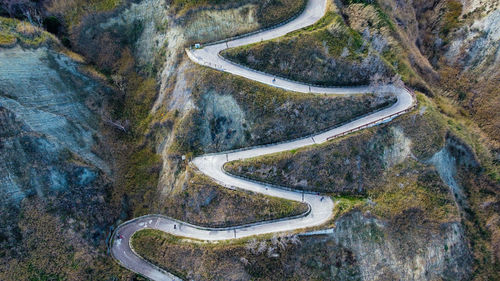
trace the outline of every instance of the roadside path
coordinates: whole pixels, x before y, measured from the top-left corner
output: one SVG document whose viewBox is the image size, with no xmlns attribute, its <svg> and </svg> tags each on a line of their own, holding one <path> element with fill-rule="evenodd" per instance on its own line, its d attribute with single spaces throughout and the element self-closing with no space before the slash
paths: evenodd
<svg viewBox="0 0 500 281">
<path fill-rule="evenodd" d="M 232 63 L 222 58 L 218 53 L 228 47 L 235 47 L 280 37 L 290 32 L 313 24 L 323 16 L 326 10 L 326 0 L 309 0 L 304 12 L 295 19 L 284 25 L 249 36 L 195 50 L 186 50 L 190 59 L 199 64 L 240 76 L 269 85 L 293 91 L 305 93 L 336 94 L 372 93 L 376 91 L 392 92 L 397 96 L 397 102 L 390 107 L 376 112 L 333 129 L 308 137 L 270 145 L 253 147 L 242 150 L 204 155 L 193 159 L 192 163 L 202 172 L 220 184 L 231 189 L 237 188 L 263 194 L 306 203 L 310 206 L 310 212 L 297 217 L 226 228 L 206 228 L 193 225 L 160 215 L 149 215 L 137 218 L 118 226 L 112 238 L 111 254 L 123 266 L 135 272 L 143 275 L 153 280 L 181 280 L 175 276 L 161 269 L 144 260 L 133 251 L 130 244 L 130 239 L 136 231 L 147 228 L 160 230 L 170 234 L 204 240 L 226 240 L 270 233 L 291 231 L 309 227 L 318 226 L 325 223 L 332 217 L 334 203 L 328 196 L 324 198 L 320 195 L 276 187 L 232 176 L 224 172 L 223 165 L 229 161 L 244 159 L 326 142 L 330 138 L 337 135 L 386 122 L 412 108 L 414 104 L 414 98 L 411 92 L 405 88 L 400 88 L 393 86 L 386 86 L 377 88 L 369 87 L 316 87 L 284 79 L 260 72 L 254 71 Z"/>
</svg>

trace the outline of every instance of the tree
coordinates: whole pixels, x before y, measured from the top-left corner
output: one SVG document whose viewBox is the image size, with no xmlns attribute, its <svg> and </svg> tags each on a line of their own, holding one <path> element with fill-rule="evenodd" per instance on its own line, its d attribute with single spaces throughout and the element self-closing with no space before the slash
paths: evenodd
<svg viewBox="0 0 500 281">
<path fill-rule="evenodd" d="M 32 25 L 41 26 L 42 22 L 41 12 L 38 10 L 37 6 L 28 0 L 0 0 L 1 7 L 8 13 L 10 17 L 15 17 L 27 19 Z"/>
</svg>

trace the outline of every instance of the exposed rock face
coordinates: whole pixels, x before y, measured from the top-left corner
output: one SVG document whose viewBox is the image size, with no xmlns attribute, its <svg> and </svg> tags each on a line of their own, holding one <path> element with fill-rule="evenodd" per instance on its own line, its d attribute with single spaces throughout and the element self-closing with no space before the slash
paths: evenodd
<svg viewBox="0 0 500 281">
<path fill-rule="evenodd" d="M 220 95 L 213 92 L 209 92 L 203 96 L 201 103 L 203 104 L 201 114 L 206 117 L 202 121 L 202 129 L 203 137 L 200 138 L 202 142 L 203 147 L 211 148 L 215 151 L 233 147 L 242 146 L 245 142 L 245 128 L 247 123 L 244 112 L 240 107 L 234 98 L 230 95 Z"/>
<path fill-rule="evenodd" d="M 391 130 L 392 132 L 393 142 L 392 146 L 386 147 L 383 153 L 384 167 L 391 167 L 401 163 L 409 156 L 411 155 L 411 139 L 406 137 L 402 129 L 398 127 L 392 127 Z"/>
<path fill-rule="evenodd" d="M 329 236 L 341 246 L 353 252 L 360 270 L 362 280 L 435 280 L 439 279 L 450 280 L 467 280 L 471 270 L 471 257 L 466 242 L 463 230 L 459 223 L 455 222 L 438 225 L 433 225 L 421 221 L 419 211 L 409 210 L 404 214 L 387 223 L 374 218 L 365 216 L 358 212 L 351 213 L 338 220 L 333 234 Z M 352 280 L 347 278 L 341 280 Z"/>
<path fill-rule="evenodd" d="M 477 68 L 487 70 L 498 69 L 500 62 L 500 10 L 495 10 L 482 18 L 475 20 L 470 26 L 466 26 L 457 32 L 457 34 L 445 54 L 448 64 L 458 64 L 462 65 L 466 68 Z"/>
<path fill-rule="evenodd" d="M 84 75 L 78 71 L 78 64 L 69 58 L 45 48 L 26 50 L 16 48 L 0 50 L 0 206 L 2 214 L 0 231 L 5 240 L 0 241 L 0 246 L 15 249 L 16 243 L 16 222 L 19 218 L 17 213 L 23 199 L 35 196 L 39 198 L 58 214 L 63 210 L 68 219 L 72 216 L 74 224 L 80 227 L 89 223 L 94 227 L 85 229 L 79 234 L 98 242 L 102 233 L 100 229 L 112 219 L 105 203 L 105 190 L 110 184 L 106 178 L 110 172 L 108 165 L 97 152 L 100 146 L 99 117 L 90 109 L 99 99 L 99 92 L 106 91 L 99 83 Z"/>
<path fill-rule="evenodd" d="M 0 51 L 0 59 L 3 63 L 0 67 L 0 105 L 5 126 L 2 126 L 3 132 L 2 149 L 9 154 L 17 150 L 27 152 L 29 156 L 38 155 L 48 160 L 60 154 L 64 153 L 68 156 L 75 155 L 83 160 L 97 172 L 96 168 L 105 172 L 109 172 L 108 166 L 93 150 L 93 146 L 97 144 L 97 130 L 99 119 L 88 107 L 85 103 L 91 103 L 96 96 L 95 91 L 99 91 L 97 83 L 78 72 L 76 63 L 67 57 L 48 50 L 44 48 L 33 50 L 23 50 L 19 48 L 14 48 Z M 38 183 L 44 186 L 51 186 L 56 189 L 65 188 L 66 179 L 60 177 L 57 171 L 52 171 L 47 179 L 52 184 Z M 25 134 L 25 140 L 31 139 L 27 136 L 36 136 L 37 141 L 30 146 L 21 147 L 17 145 Z M 8 157 L 6 153 L 2 153 L 3 163 L 14 160 L 23 161 L 24 157 L 15 157 L 15 152 Z M 3 177 L 5 182 L 11 182 L 12 186 L 19 183 L 15 173 Z M 36 181 L 42 180 L 35 176 L 31 179 L 33 188 L 37 186 Z M 1 173 L 7 173 L 10 169 L 0 169 Z M 19 167 L 29 167 L 30 165 L 14 165 Z M 26 189 L 30 184 L 21 184 Z"/>
</svg>

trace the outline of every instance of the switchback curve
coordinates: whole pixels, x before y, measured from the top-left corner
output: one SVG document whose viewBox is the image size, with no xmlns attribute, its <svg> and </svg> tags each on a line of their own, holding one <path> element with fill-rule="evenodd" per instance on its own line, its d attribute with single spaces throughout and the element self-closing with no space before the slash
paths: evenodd
<svg viewBox="0 0 500 281">
<path fill-rule="evenodd" d="M 325 14 L 326 10 L 327 0 L 310 0 L 301 15 L 284 25 L 248 36 L 204 47 L 200 49 L 186 50 L 190 59 L 196 63 L 269 85 L 296 92 L 340 95 L 338 94 L 372 93 L 376 91 L 392 92 L 397 96 L 397 102 L 391 106 L 327 131 L 308 137 L 275 144 L 248 148 L 241 150 L 204 155 L 193 159 L 191 164 L 195 166 L 203 173 L 225 187 L 242 189 L 263 194 L 306 203 L 310 206 L 310 211 L 301 216 L 278 220 L 226 228 L 208 228 L 196 226 L 160 215 L 148 215 L 131 220 L 118 226 L 113 235 L 111 245 L 111 252 L 114 258 L 123 266 L 135 272 L 154 280 L 181 280 L 177 277 L 161 269 L 145 260 L 136 254 L 130 244 L 132 235 L 139 230 L 147 228 L 160 230 L 170 234 L 196 239 L 213 241 L 220 240 L 226 240 L 270 233 L 290 231 L 321 225 L 325 223 L 332 217 L 334 202 L 328 197 L 324 197 L 320 195 L 276 187 L 243 179 L 230 175 L 224 171 L 223 166 L 229 161 L 244 159 L 272 153 L 290 150 L 315 144 L 323 143 L 337 136 L 371 126 L 385 122 L 412 109 L 415 104 L 415 100 L 411 91 L 403 87 L 398 87 L 390 85 L 376 88 L 367 86 L 363 87 L 318 87 L 292 81 L 249 69 L 230 62 L 221 57 L 218 53 L 227 48 L 245 45 L 282 36 L 290 32 L 313 24 Z"/>
</svg>

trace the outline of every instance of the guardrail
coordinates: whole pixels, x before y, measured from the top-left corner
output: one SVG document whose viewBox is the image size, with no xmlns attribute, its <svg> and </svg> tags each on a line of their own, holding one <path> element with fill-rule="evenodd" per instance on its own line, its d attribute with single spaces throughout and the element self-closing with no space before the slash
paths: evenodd
<svg viewBox="0 0 500 281">
<path fill-rule="evenodd" d="M 327 141 L 329 141 L 335 138 L 346 135 L 359 130 L 372 126 L 376 124 L 381 123 L 387 120 L 393 119 L 393 118 L 403 114 L 412 111 L 417 105 L 416 101 L 414 103 L 412 106 L 408 108 L 389 115 L 362 125 L 332 136 L 328 137 L 327 136 Z M 415 94 L 411 91 L 409 91 L 412 96 Z M 409 89 L 405 87 L 408 91 Z M 414 97 L 414 102 L 416 100 Z"/>
<path fill-rule="evenodd" d="M 391 107 L 393 104 L 384 107 L 378 108 L 376 110 L 363 114 L 354 117 L 346 121 L 342 122 L 332 125 L 313 133 L 300 137 L 292 139 L 275 142 L 255 145 L 251 146 L 228 150 L 221 152 L 213 152 L 204 154 L 196 157 L 209 156 L 227 154 L 243 151 L 250 150 L 257 148 L 262 148 L 282 144 L 298 141 L 310 138 L 312 138 L 317 135 L 321 134 L 333 129 L 340 127 L 344 125 L 363 118 L 370 115 L 374 113 Z"/>
<path fill-rule="evenodd" d="M 333 135 L 334 136 L 327 137 L 327 141 L 329 141 L 335 138 L 346 135 L 359 130 L 372 126 L 376 124 L 384 122 L 385 120 L 389 120 L 397 116 L 401 115 L 410 111 L 414 109 L 416 105 L 412 105 L 410 108 L 391 114 L 385 117 L 381 118 L 351 129 L 341 133 Z"/>
<path fill-rule="evenodd" d="M 207 43 L 200 44 L 202 49 L 205 46 L 217 45 L 218 44 L 227 42 L 247 37 L 266 31 L 280 27 L 287 24 L 296 19 L 303 13 L 306 8 L 308 4 L 308 1 L 306 1 L 305 5 L 303 5 L 299 11 L 289 18 L 275 25 L 270 26 L 266 27 L 253 31 L 244 34 L 238 35 L 223 39 Z M 192 45 L 188 48 L 193 49 L 194 49 L 194 45 Z"/>
<path fill-rule="evenodd" d="M 229 231 L 234 230 L 267 224 L 269 224 L 277 222 L 303 218 L 310 214 L 311 210 L 311 206 L 306 203 L 308 206 L 308 210 L 303 213 L 298 215 L 280 218 L 274 219 L 267 219 L 256 222 L 245 224 L 240 224 L 232 226 L 226 227 L 208 227 L 200 226 L 185 222 L 165 215 L 157 214 L 150 214 L 134 218 L 125 222 L 121 224 L 113 231 L 112 239 L 113 241 L 120 229 L 125 226 L 141 220 L 145 220 L 149 219 L 158 218 L 169 220 L 176 223 L 180 226 L 186 226 L 201 230 L 208 231 Z M 154 228 L 149 227 L 149 229 L 154 229 Z M 143 229 L 148 229 L 147 227 Z M 113 243 L 111 240 L 111 245 Z"/>
<path fill-rule="evenodd" d="M 316 192 L 305 190 L 295 189 L 270 183 L 256 180 L 251 178 L 246 177 L 230 173 L 225 168 L 225 164 L 229 163 L 227 162 L 223 165 L 222 170 L 226 175 L 237 178 L 243 180 L 251 182 L 265 186 L 269 186 L 269 187 L 283 190 L 293 192 L 300 194 L 318 195 L 318 196 L 322 194 L 321 192 Z M 233 189 L 237 189 L 239 190 L 241 188 L 235 187 L 231 188 Z"/>
<path fill-rule="evenodd" d="M 244 65 L 233 61 L 222 56 L 219 51 L 217 55 L 221 60 L 225 61 L 225 62 L 244 69 L 257 73 L 265 75 L 270 75 L 272 76 L 291 83 L 303 85 L 312 87 L 329 89 L 340 88 L 350 88 L 352 89 L 366 87 L 366 85 L 341 85 L 330 87 L 326 85 L 317 84 L 294 80 L 277 74 L 268 73 L 263 71 L 257 70 Z M 212 68 L 219 70 L 224 70 L 223 68 L 219 68 L 218 69 L 216 65 Z M 228 48 L 221 50 L 221 52 L 227 49 Z M 212 67 L 210 64 L 208 66 Z M 280 87 L 276 85 L 275 87 Z M 319 94 L 323 94 L 321 93 L 316 93 Z"/>
<path fill-rule="evenodd" d="M 304 217 L 310 214 L 311 210 L 311 206 L 306 203 L 308 207 L 307 211 L 301 214 L 293 216 L 280 218 L 276 219 L 267 219 L 252 223 L 246 224 L 241 224 L 228 227 L 223 227 L 217 228 L 198 226 L 163 215 L 159 214 L 150 214 L 134 218 L 123 223 L 117 226 L 112 233 L 110 241 L 108 246 L 108 250 L 115 261 L 118 261 L 119 264 L 127 268 L 120 260 L 115 257 L 113 251 L 110 250 L 112 246 L 115 238 L 120 229 L 128 225 L 138 221 L 156 218 L 160 218 L 170 220 L 177 223 L 179 226 L 179 228 L 183 225 L 187 226 L 201 230 L 212 231 L 229 231 L 234 230 L 261 225 L 273 223 L 281 221 L 297 219 Z M 133 253 L 142 260 L 150 264 L 156 269 L 164 273 L 172 275 L 171 273 L 156 265 L 145 259 L 141 256 L 137 254 L 131 242 L 133 240 L 129 238 L 129 246 Z M 146 227 L 139 230 L 148 229 L 153 229 L 155 228 Z"/>
<path fill-rule="evenodd" d="M 139 255 L 134 248 L 132 244 L 132 239 L 129 239 L 128 243 L 131 250 L 135 255 L 135 256 L 149 264 L 154 268 L 159 271 L 166 275 L 171 275 L 175 277 L 171 279 L 173 280 L 181 280 L 181 279 L 155 264 Z M 147 277 L 140 273 L 136 272 L 132 269 L 127 267 L 126 265 L 122 263 L 122 261 L 115 257 L 114 253 L 111 250 L 112 244 L 117 232 L 119 228 L 134 220 L 135 219 L 128 221 L 120 225 L 113 231 L 111 239 L 110 244 L 108 247 L 108 251 L 110 252 L 113 259 L 116 262 L 120 265 L 131 270 L 132 271 L 142 276 L 147 278 Z"/>
<path fill-rule="evenodd" d="M 222 167 L 222 171 L 227 175 L 233 177 L 243 180 L 252 182 L 258 184 L 288 191 L 307 194 L 318 195 L 323 194 L 320 192 L 314 192 L 306 190 L 302 190 L 294 189 L 287 187 L 267 182 L 261 181 L 246 177 L 234 174 L 227 171 L 225 167 L 228 162 L 226 162 Z M 327 138 L 327 142 L 335 138 L 346 135 L 353 132 L 366 128 L 378 123 L 388 120 L 405 113 L 413 110 L 417 105 L 415 102 L 410 108 L 394 113 L 390 115 L 371 122 L 357 127 L 349 130 L 345 132 L 334 135 Z M 260 147 L 264 147 L 278 144 L 280 143 L 273 143 L 271 144 L 244 148 L 239 151 Z M 289 141 L 284 141 L 281 143 L 285 143 L 313 137 L 313 136 L 318 134 L 317 132 L 316 134 L 296 139 Z M 336 128 L 348 123 L 353 122 L 352 118 L 350 121 L 344 122 L 324 131 L 328 131 L 334 128 Z M 219 184 L 231 189 L 236 189 L 240 190 L 240 188 L 232 186 L 228 186 L 223 183 L 219 182 Z M 220 153 L 213 153 L 210 155 L 220 155 L 229 153 L 231 152 L 222 152 Z M 360 119 L 371 114 L 369 113 L 357 118 L 356 120 Z M 236 152 L 238 151 L 231 151 Z"/>
</svg>

